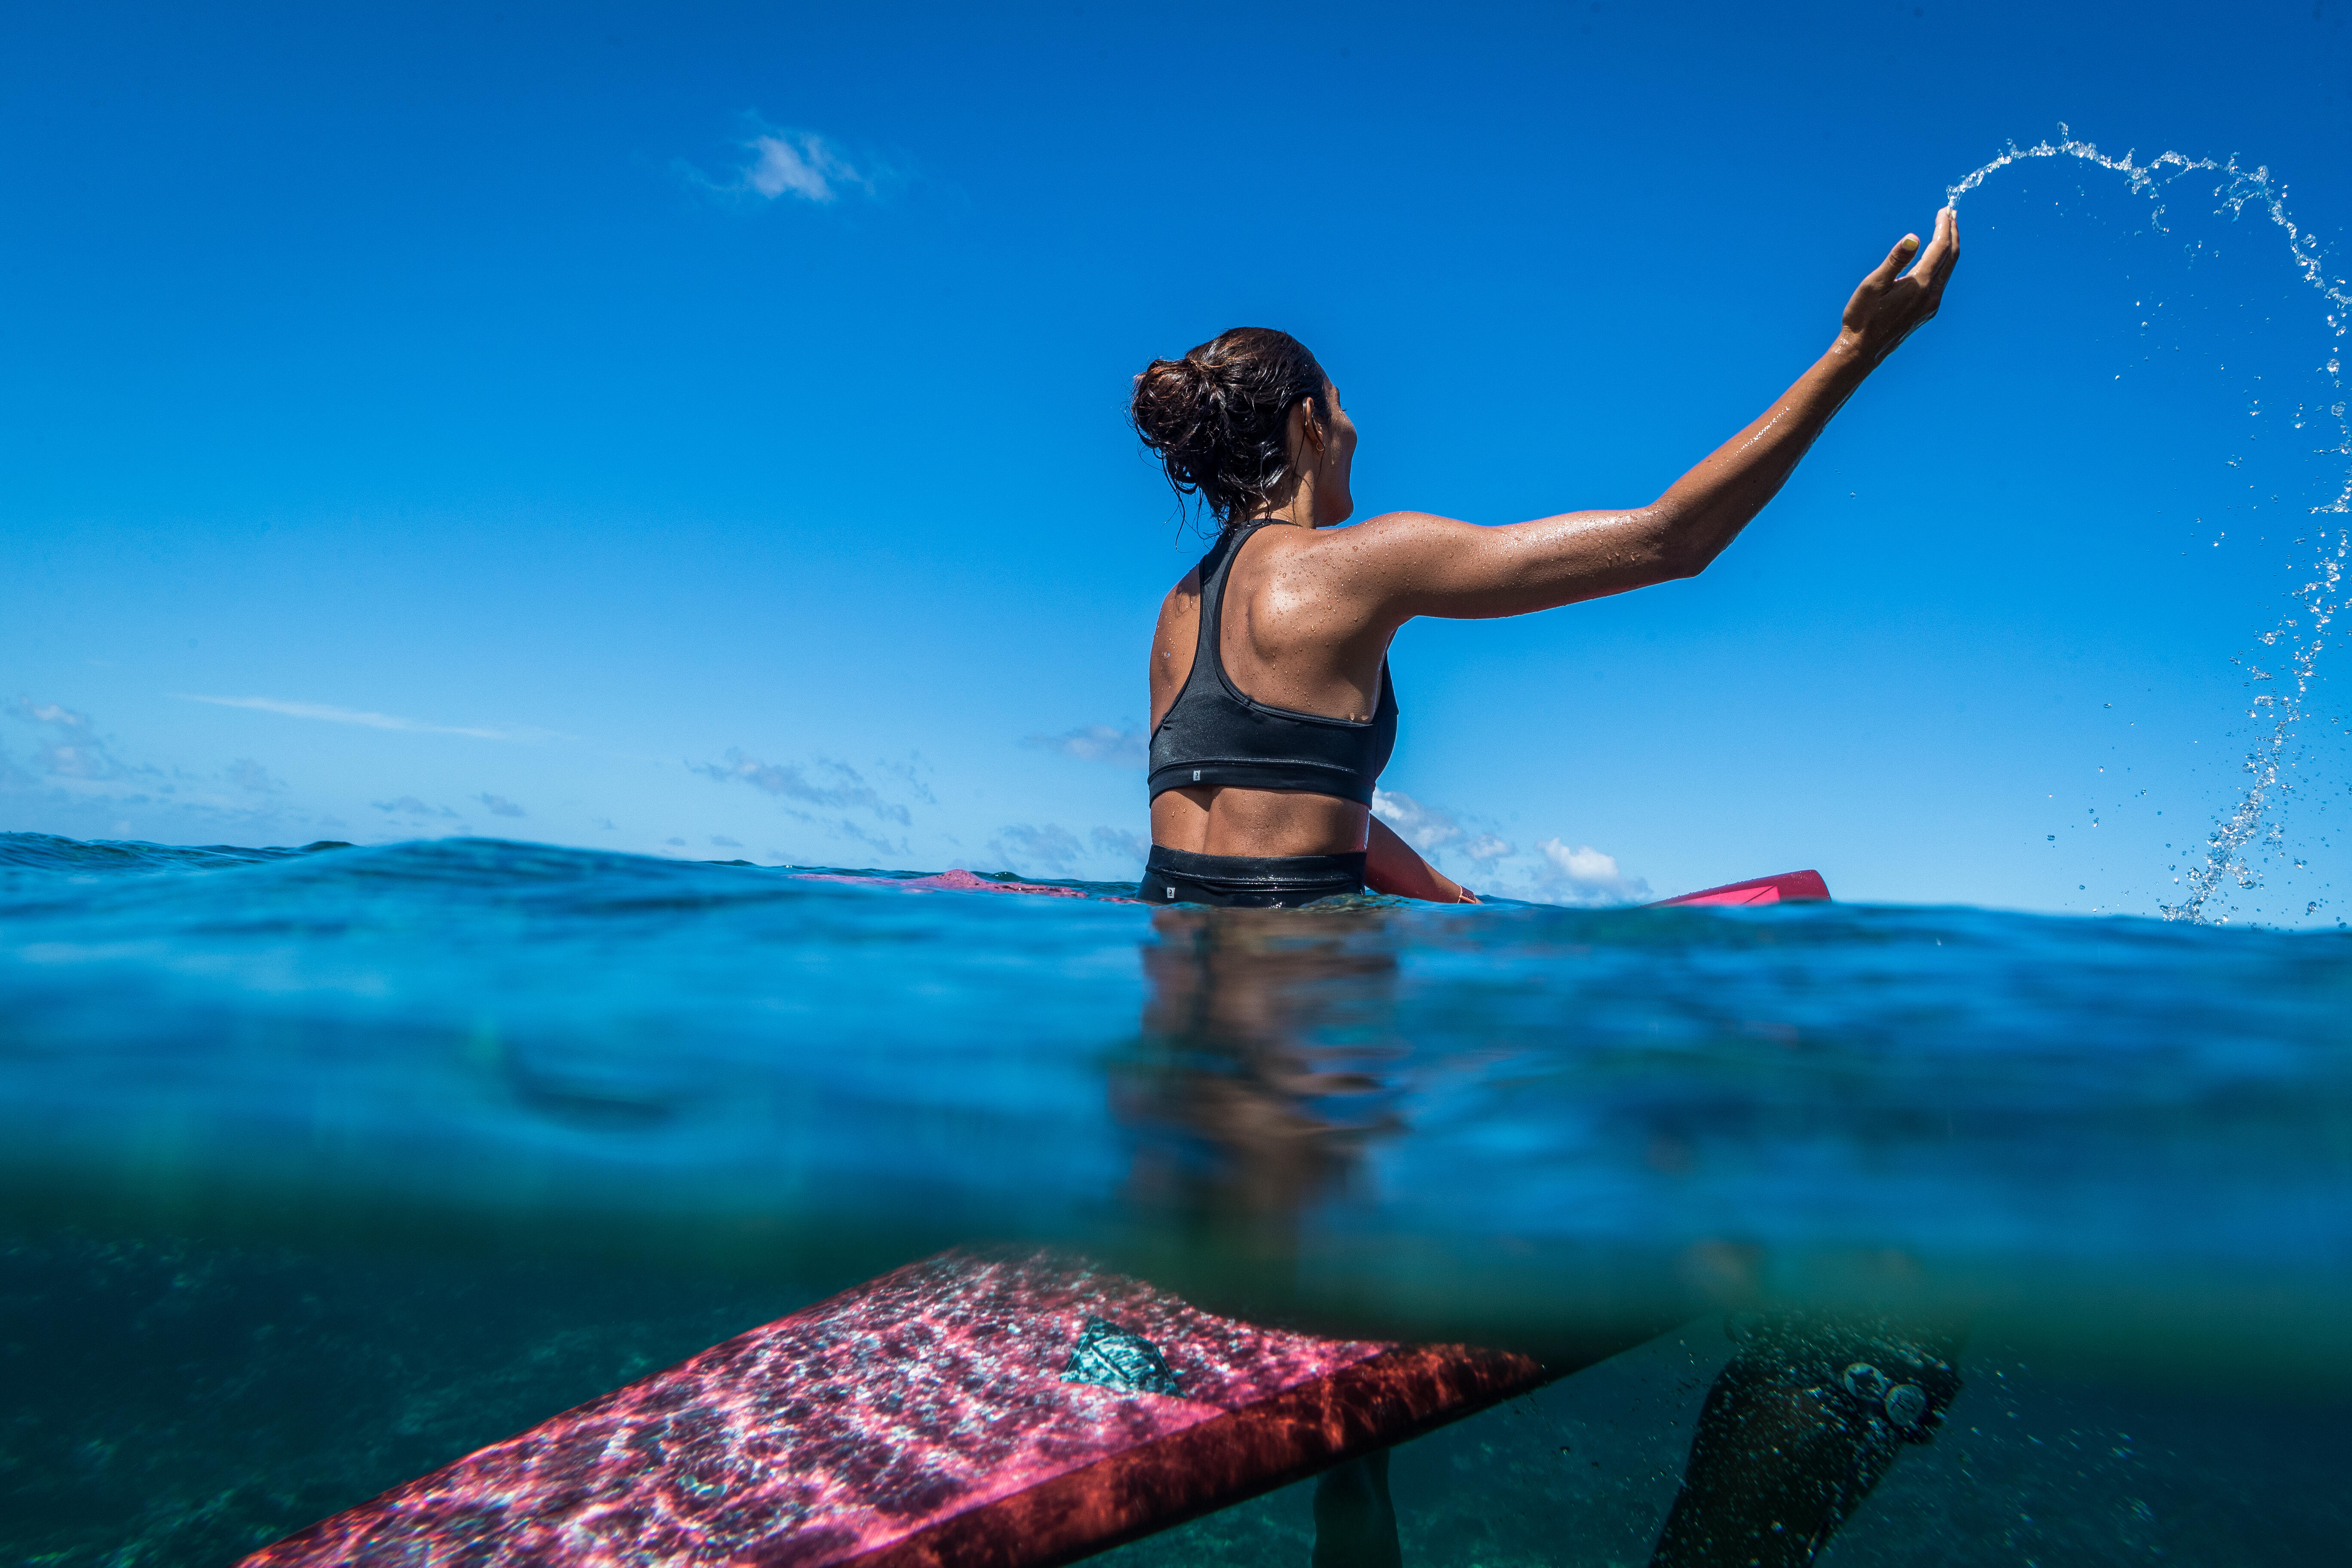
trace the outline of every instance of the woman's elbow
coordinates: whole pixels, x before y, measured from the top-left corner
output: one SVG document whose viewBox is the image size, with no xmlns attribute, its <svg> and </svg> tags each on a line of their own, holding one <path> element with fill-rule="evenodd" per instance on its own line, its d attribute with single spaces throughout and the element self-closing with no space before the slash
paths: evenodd
<svg viewBox="0 0 2352 1568">
<path fill-rule="evenodd" d="M 1657 580 L 1661 582 L 1695 578 L 1705 571 L 1717 556 L 1719 550 L 1686 542 L 1675 542 L 1663 546 L 1655 554 L 1653 564 Z"/>
</svg>

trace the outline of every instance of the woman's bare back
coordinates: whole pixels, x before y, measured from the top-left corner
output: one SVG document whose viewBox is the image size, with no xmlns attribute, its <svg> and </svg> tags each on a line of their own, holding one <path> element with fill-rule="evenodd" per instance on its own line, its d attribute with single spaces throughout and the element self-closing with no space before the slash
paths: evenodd
<svg viewBox="0 0 2352 1568">
<path fill-rule="evenodd" d="M 1219 647 L 1228 678 L 1244 695 L 1269 706 L 1360 722 L 1370 721 L 1377 707 L 1390 630 L 1375 637 L 1356 623 L 1348 602 L 1336 598 L 1317 553 L 1334 536 L 1300 527 L 1267 527 L 1246 540 L 1228 571 Z M 1152 801 L 1152 842 L 1202 854 L 1304 855 L 1364 850 L 1370 808 L 1335 796 L 1225 786 L 1196 786 L 1165 791 Z M 1150 653 L 1151 723 L 1155 731 L 1192 673 L 1200 634 L 1202 584 L 1196 567 L 1164 599 Z"/>
</svg>

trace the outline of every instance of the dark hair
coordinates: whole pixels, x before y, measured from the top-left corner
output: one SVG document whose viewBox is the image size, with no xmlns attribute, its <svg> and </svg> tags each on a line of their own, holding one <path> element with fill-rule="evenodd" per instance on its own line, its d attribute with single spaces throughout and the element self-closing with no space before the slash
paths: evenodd
<svg viewBox="0 0 2352 1568">
<path fill-rule="evenodd" d="M 1244 328 L 1229 330 L 1176 360 L 1156 359 L 1136 378 L 1129 418 L 1144 443 L 1160 457 L 1169 481 L 1180 497 L 1193 494 L 1226 527 L 1261 504 L 1286 474 L 1287 415 L 1303 400 L 1318 420 L 1328 418 L 1324 398 L 1328 379 L 1313 355 L 1291 335 L 1273 329 Z"/>
</svg>

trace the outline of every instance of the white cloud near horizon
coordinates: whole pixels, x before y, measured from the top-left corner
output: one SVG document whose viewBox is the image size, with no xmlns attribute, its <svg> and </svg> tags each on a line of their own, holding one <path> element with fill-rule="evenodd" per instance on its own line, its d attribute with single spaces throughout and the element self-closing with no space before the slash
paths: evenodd
<svg viewBox="0 0 2352 1568">
<path fill-rule="evenodd" d="M 1091 857 L 1099 867 L 1100 860 L 1143 862 L 1150 853 L 1149 837 L 1133 830 L 1097 825 L 1083 839 L 1068 827 L 1051 822 L 1040 825 L 1023 823 L 1005 826 L 991 837 L 985 852 L 995 858 L 989 868 L 1007 871 L 1018 876 L 1071 876 Z"/>
<path fill-rule="evenodd" d="M 1537 847 L 1544 860 L 1535 878 L 1536 886 L 1559 901 L 1600 905 L 1627 903 L 1647 900 L 1651 890 L 1645 879 L 1626 876 L 1613 857 L 1587 845 L 1570 846 L 1558 837 L 1539 842 Z"/>
<path fill-rule="evenodd" d="M 175 693 L 176 700 L 274 713 L 284 716 L 404 732 L 447 734 L 508 742 L 527 742 L 556 738 L 554 732 L 532 729 L 508 731 L 483 727 L 442 725 L 400 716 L 349 709 L 331 704 L 289 700 L 262 697 L 231 697 Z"/>
<path fill-rule="evenodd" d="M 11 716 L 54 731 L 55 738 L 41 746 L 34 760 L 42 772 L 55 779 L 93 784 L 127 779 L 134 775 L 161 776 L 157 767 L 128 764 L 113 755 L 108 739 L 99 734 L 89 715 L 55 703 L 41 703 L 22 695 L 6 710 Z"/>
<path fill-rule="evenodd" d="M 1020 824 L 1004 826 L 990 840 L 989 850 L 1003 861 L 1002 868 L 1018 875 L 1066 874 L 1073 861 L 1084 852 L 1080 840 L 1067 828 L 1051 823 L 1041 826 Z"/>
<path fill-rule="evenodd" d="M 403 816 L 416 819 L 433 818 L 457 820 L 459 815 L 448 807 L 432 805 L 413 795 L 404 795 L 393 800 L 371 802 L 374 808 L 390 815 Z"/>
<path fill-rule="evenodd" d="M 48 816 L 58 831 L 80 835 L 140 836 L 176 833 L 186 842 L 218 842 L 224 833 L 278 834 L 305 822 L 320 826 L 326 820 L 300 816 L 289 785 L 253 757 L 237 757 L 217 771 L 164 766 L 123 752 L 116 737 L 100 730 L 90 713 L 22 695 L 0 706 L 0 715 L 35 727 L 38 739 L 26 768 L 0 748 L 0 790 L 20 796 L 14 809 Z"/>
<path fill-rule="evenodd" d="M 864 806 L 880 819 L 908 826 L 912 821 L 906 805 L 883 798 L 855 768 L 835 760 L 820 758 L 813 766 L 835 782 L 824 784 L 813 781 L 799 763 L 771 764 L 732 747 L 721 763 L 690 765 L 692 771 L 719 782 L 741 782 L 772 795 L 834 808 Z M 862 842 L 883 848 L 891 847 L 887 840 L 875 839 L 859 829 L 850 830 Z"/>
</svg>

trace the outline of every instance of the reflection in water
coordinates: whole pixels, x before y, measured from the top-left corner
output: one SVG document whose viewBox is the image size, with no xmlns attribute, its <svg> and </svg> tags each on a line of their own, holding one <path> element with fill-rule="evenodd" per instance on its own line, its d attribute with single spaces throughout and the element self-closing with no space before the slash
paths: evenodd
<svg viewBox="0 0 2352 1568">
<path fill-rule="evenodd" d="M 1160 1268 L 1237 1283 L 1256 1312 L 1280 1314 L 1295 1282 L 1298 1226 L 1307 1210 L 1349 1188 L 1369 1142 L 1401 1131 L 1396 1082 L 1404 1054 L 1392 1020 L 1399 964 L 1395 945 L 1382 939 L 1390 912 L 1376 908 L 1328 912 L 1181 908 L 1155 910 L 1154 939 L 1141 950 L 1148 991 L 1138 1050 L 1113 1073 L 1113 1110 L 1136 1141 L 1127 1197 L 1148 1223 L 1146 1247 L 1168 1250 Z"/>
<path fill-rule="evenodd" d="M 1400 1131 L 1394 1077 L 1404 1053 L 1392 1030 L 1399 960 L 1381 938 L 1388 913 L 1374 908 L 1329 912 L 1182 908 L 1155 911 L 1155 940 L 1142 950 L 1148 989 L 1139 1052 L 1114 1081 L 1115 1113 L 1139 1136 L 1129 1199 L 1160 1224 L 1146 1229 L 1181 1256 L 1165 1260 L 1249 1281 L 1242 1292 L 1253 1315 L 1279 1316 L 1295 1282 L 1298 1223 L 1311 1205 L 1344 1191 L 1369 1140 Z M 1317 1484 L 1313 1568 L 1393 1568 L 1401 1562 L 1385 1450 L 1328 1470 Z"/>
<path fill-rule="evenodd" d="M 1141 959 L 1149 987 L 1137 1048 L 1112 1073 L 1114 1111 L 1136 1142 L 1127 1198 L 1140 1216 L 1151 1275 L 1216 1280 L 1225 1309 L 1280 1320 L 1294 1300 L 1301 1231 L 1311 1210 L 1347 1193 L 1373 1142 L 1409 1131 L 1400 1108 L 1412 1049 L 1396 1026 L 1401 963 L 1385 930 L 1391 911 L 1359 906 L 1325 910 L 1159 910 Z M 1658 1565 L 1809 1564 L 1907 1446 L 1931 1440 L 1960 1384 L 1952 1365 L 1966 1331 L 1884 1319 L 1781 1310 L 1733 1316 L 1739 1350 L 1715 1382 L 1697 1426 L 1687 1468 L 1652 1560 Z M 1401 1561 L 1384 1452 L 1327 1471 L 1316 1489 L 1314 1568 L 1391 1568 Z"/>
</svg>

